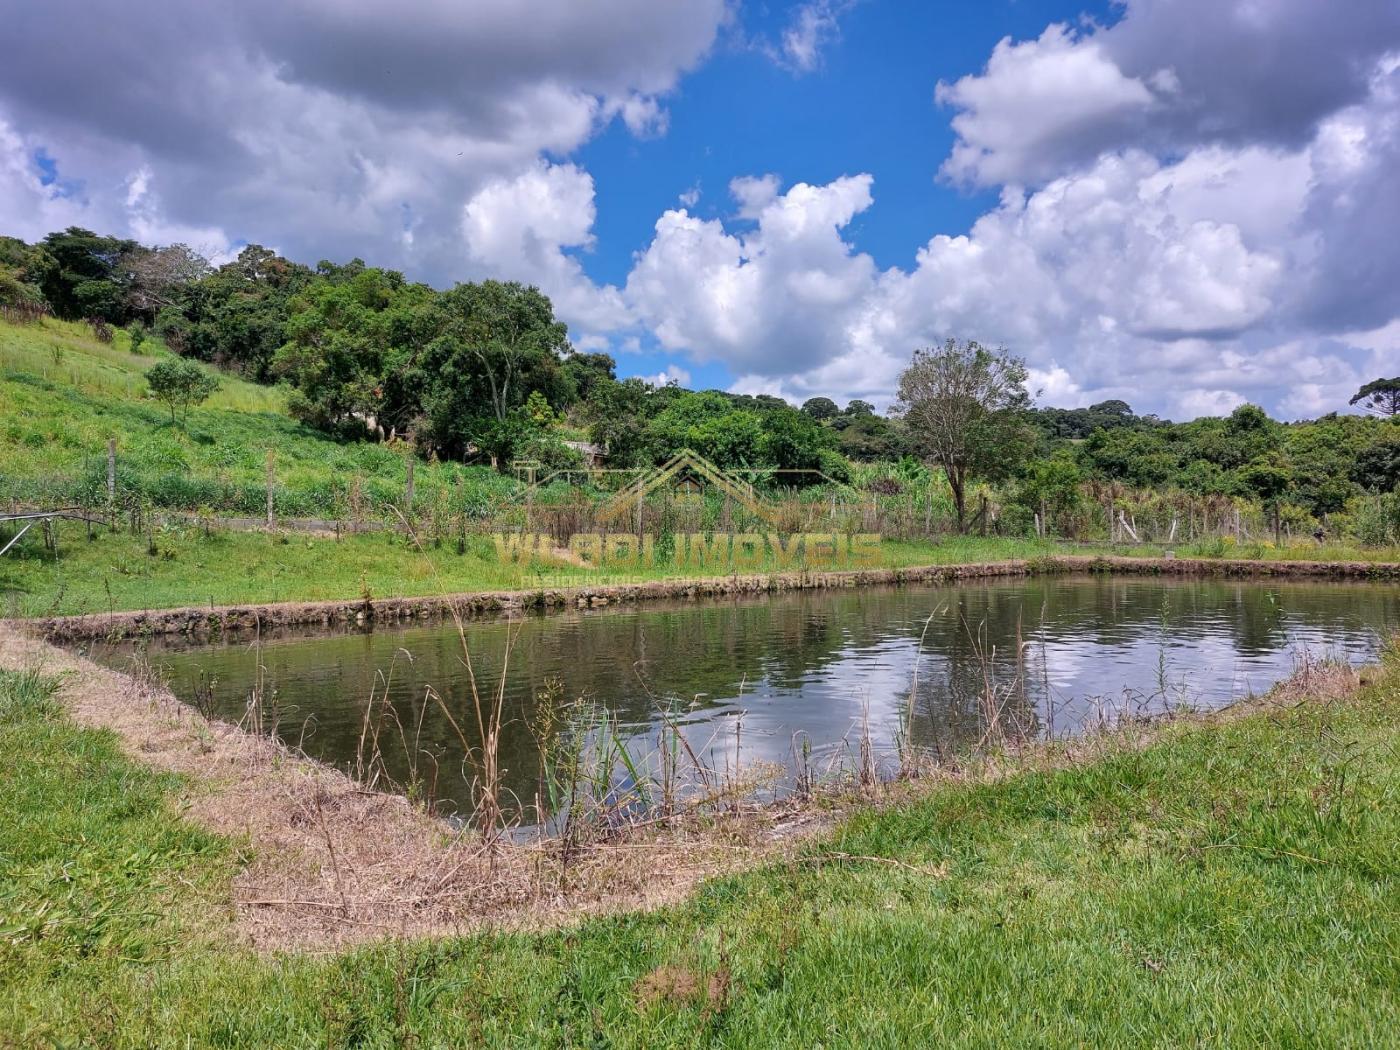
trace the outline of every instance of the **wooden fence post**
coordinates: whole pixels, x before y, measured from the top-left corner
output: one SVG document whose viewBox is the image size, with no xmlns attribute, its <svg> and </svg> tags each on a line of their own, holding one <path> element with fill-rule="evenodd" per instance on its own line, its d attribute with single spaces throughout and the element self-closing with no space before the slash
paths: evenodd
<svg viewBox="0 0 1400 1050">
<path fill-rule="evenodd" d="M 109 438 L 107 444 L 107 495 L 109 504 L 115 502 L 116 476 L 116 442 L 114 438 Z"/>
<path fill-rule="evenodd" d="M 414 497 L 414 474 L 415 462 L 413 457 L 410 453 L 406 461 L 405 504 L 405 513 L 411 517 Z"/>
<path fill-rule="evenodd" d="M 466 523 L 465 506 L 463 496 L 463 481 L 461 473 L 457 470 L 454 474 L 454 487 L 455 493 L 454 506 L 458 533 L 456 545 L 456 551 L 459 556 L 465 554 L 466 532 Z"/>
<path fill-rule="evenodd" d="M 275 527 L 274 495 L 275 481 L 275 453 L 269 449 L 266 456 L 266 525 L 269 529 Z"/>
</svg>

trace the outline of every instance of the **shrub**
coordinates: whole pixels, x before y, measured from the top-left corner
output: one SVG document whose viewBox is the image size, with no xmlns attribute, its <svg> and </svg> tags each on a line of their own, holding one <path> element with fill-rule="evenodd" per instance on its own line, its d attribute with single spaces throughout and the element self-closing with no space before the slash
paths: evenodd
<svg viewBox="0 0 1400 1050">
<path fill-rule="evenodd" d="M 177 358 L 169 358 L 159 362 L 145 374 L 152 395 L 170 407 L 172 424 L 177 423 L 177 409 L 182 410 L 187 419 L 189 407 L 206 400 L 219 386 L 218 380 L 194 363 Z"/>
<path fill-rule="evenodd" d="M 1385 546 L 1400 540 L 1400 494 L 1389 493 L 1363 497 L 1355 501 L 1351 516 L 1351 527 L 1356 537 L 1365 546 Z"/>
<path fill-rule="evenodd" d="M 819 452 L 818 461 L 818 468 L 826 477 L 838 482 L 847 483 L 851 482 L 851 469 L 850 464 L 846 457 L 831 449 L 823 449 Z"/>
<path fill-rule="evenodd" d="M 143 351 L 143 346 L 148 338 L 148 332 L 144 323 L 137 319 L 128 328 L 130 353 L 141 355 Z"/>
</svg>

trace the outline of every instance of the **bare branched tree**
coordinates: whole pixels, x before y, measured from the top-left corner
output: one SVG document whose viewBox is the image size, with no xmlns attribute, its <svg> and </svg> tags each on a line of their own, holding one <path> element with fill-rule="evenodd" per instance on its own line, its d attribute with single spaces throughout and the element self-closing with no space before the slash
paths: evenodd
<svg viewBox="0 0 1400 1050">
<path fill-rule="evenodd" d="M 128 295 L 131 306 L 136 310 L 153 316 L 165 307 L 173 304 L 180 290 L 211 272 L 210 263 L 188 246 L 176 243 L 165 247 L 139 248 L 124 255 L 121 264 L 130 277 Z"/>
<path fill-rule="evenodd" d="M 1023 414 L 1031 402 L 1025 387 L 1027 372 L 1023 362 L 1002 350 L 990 351 L 974 341 L 962 343 L 950 338 L 943 346 L 917 350 L 909 367 L 901 375 L 896 411 L 903 416 L 913 443 L 924 457 L 943 469 L 952 491 L 959 531 L 966 530 L 966 488 L 970 479 L 996 480 L 1007 475 L 1029 450 L 1033 438 Z"/>
</svg>

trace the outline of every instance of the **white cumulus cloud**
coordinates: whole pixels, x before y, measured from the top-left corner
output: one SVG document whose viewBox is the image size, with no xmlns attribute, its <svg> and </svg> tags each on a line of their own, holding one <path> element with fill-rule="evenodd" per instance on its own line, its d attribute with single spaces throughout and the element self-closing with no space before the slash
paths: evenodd
<svg viewBox="0 0 1400 1050">
<path fill-rule="evenodd" d="M 591 249 L 594 240 L 591 230 L 595 217 L 593 177 L 575 165 L 540 162 L 518 176 L 491 181 L 468 200 L 463 209 L 461 228 L 472 276 L 492 276 L 537 284 L 553 299 L 557 311 L 586 333 L 619 329 L 627 324 L 630 316 L 616 288 L 596 285 L 587 278 L 578 259 L 566 249 Z"/>
<path fill-rule="evenodd" d="M 1061 170 L 1067 160 L 1112 144 L 1154 103 L 1154 94 L 1144 82 L 1125 75 L 1105 52 L 1095 36 L 1080 37 L 1066 26 L 1056 24 L 1046 29 L 1039 39 L 1017 44 L 1006 38 L 997 43 L 984 73 L 937 85 L 936 100 L 959 110 L 951 122 L 959 138 L 942 171 L 958 180 L 986 184 L 1021 182 L 1048 177 Z"/>
</svg>

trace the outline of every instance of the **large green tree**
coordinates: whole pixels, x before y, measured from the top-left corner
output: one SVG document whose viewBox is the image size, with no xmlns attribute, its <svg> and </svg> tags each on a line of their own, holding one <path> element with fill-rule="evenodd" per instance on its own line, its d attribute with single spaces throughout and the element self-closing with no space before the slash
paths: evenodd
<svg viewBox="0 0 1400 1050">
<path fill-rule="evenodd" d="M 897 421 L 874 414 L 873 408 L 868 412 L 860 411 L 853 413 L 849 409 L 831 423 L 837 437 L 837 448 L 849 459 L 864 462 L 897 461 L 910 452 L 903 428 Z"/>
<path fill-rule="evenodd" d="M 435 331 L 417 365 L 422 410 L 433 445 L 444 454 L 462 457 L 472 446 L 490 453 L 503 468 L 529 430 L 517 418 L 517 412 L 534 392 L 540 392 L 552 407 L 562 406 L 578 377 L 565 375 L 563 356 L 569 349 L 566 326 L 555 318 L 550 300 L 537 288 L 513 282 L 486 281 L 479 284 L 460 284 L 438 296 L 434 307 Z"/>
<path fill-rule="evenodd" d="M 1034 442 L 1024 415 L 1031 402 L 1026 387 L 1027 372 L 1023 362 L 1002 350 L 991 350 L 974 341 L 960 342 L 951 338 L 941 347 L 919 349 L 900 378 L 897 409 L 906 422 L 910 439 L 922 456 L 942 468 L 951 488 L 959 531 L 967 531 L 966 490 L 971 479 L 996 480 L 1009 476 Z"/>
<path fill-rule="evenodd" d="M 290 407 L 294 415 L 318 429 L 346 436 L 366 436 L 372 427 L 402 434 L 415 428 L 421 409 L 419 358 L 437 326 L 435 292 L 426 285 L 409 283 L 398 272 L 353 265 L 324 273 L 294 299 L 286 327 L 288 340 L 275 356 L 273 371 L 294 386 Z"/>
<path fill-rule="evenodd" d="M 656 411 L 656 402 L 664 392 L 655 390 L 641 378 L 630 377 L 623 380 L 598 382 L 591 390 L 584 409 L 589 421 L 589 433 L 595 443 L 607 450 L 609 466 L 624 468 L 644 465 L 648 460 L 647 435 L 649 417 Z"/>
<path fill-rule="evenodd" d="M 129 277 L 122 267 L 123 257 L 141 249 L 135 241 L 101 236 L 80 227 L 70 227 L 64 231 L 52 233 L 44 238 L 34 274 L 45 298 L 57 316 L 67 319 L 97 318 L 114 324 L 123 324 L 131 317 L 128 299 Z"/>
<path fill-rule="evenodd" d="M 1087 408 L 1066 409 L 1051 407 L 1036 409 L 1030 414 L 1031 421 L 1050 438 L 1085 439 L 1098 430 L 1134 429 L 1150 429 L 1162 424 L 1155 416 L 1137 416 L 1125 401 L 1113 399 L 1097 403 Z"/>
<path fill-rule="evenodd" d="M 1352 480 L 1370 491 L 1388 493 L 1397 491 L 1400 487 L 1400 428 L 1389 426 L 1390 432 L 1382 435 L 1379 439 L 1359 450 L 1351 469 Z"/>
<path fill-rule="evenodd" d="M 616 361 L 609 354 L 598 352 L 573 352 L 563 360 L 562 371 L 569 388 L 568 392 L 570 401 L 586 402 L 590 399 L 594 391 L 607 382 L 616 382 Z"/>
<path fill-rule="evenodd" d="M 1353 415 L 1330 414 L 1316 421 L 1284 427 L 1281 450 L 1292 470 L 1294 481 L 1289 494 L 1291 499 L 1305 506 L 1313 514 L 1319 516 L 1343 510 L 1348 500 L 1356 494 L 1356 485 L 1352 476 L 1359 457 L 1371 440 L 1371 432 L 1383 426 L 1377 420 Z"/>
<path fill-rule="evenodd" d="M 1180 453 L 1163 432 L 1123 427 L 1094 429 L 1080 447 L 1080 454 L 1088 471 L 1095 476 L 1124 482 L 1141 487 L 1157 486 L 1166 483 L 1178 473 L 1180 465 Z"/>
<path fill-rule="evenodd" d="M 1292 465 L 1284 455 L 1276 452 L 1255 459 L 1242 469 L 1242 478 L 1250 493 L 1260 499 L 1270 513 L 1276 543 L 1280 543 L 1282 536 L 1282 504 L 1292 493 L 1296 480 Z"/>
<path fill-rule="evenodd" d="M 710 460 L 722 468 L 751 468 L 766 465 L 762 448 L 763 430 L 759 414 L 736 407 L 733 399 L 719 391 L 712 390 L 695 393 L 683 392 L 654 417 L 646 430 L 651 461 L 660 462 L 687 448 Z"/>
<path fill-rule="evenodd" d="M 484 382 L 490 409 L 498 420 L 504 420 L 511 409 L 523 402 L 547 372 L 552 379 L 559 371 L 560 359 L 569 348 L 566 326 L 555 319 L 551 302 L 538 288 L 517 283 L 489 280 L 476 284 L 459 284 L 441 296 L 442 330 L 437 343 L 439 356 L 457 358 Z"/>
<path fill-rule="evenodd" d="M 260 245 L 249 245 L 231 262 L 184 286 L 173 304 L 163 307 L 156 316 L 155 329 L 175 351 L 235 369 L 251 378 L 266 382 L 273 378 L 272 363 L 277 351 L 288 339 L 287 324 L 292 312 L 292 300 L 315 278 L 314 271 L 279 256 Z"/>
</svg>

